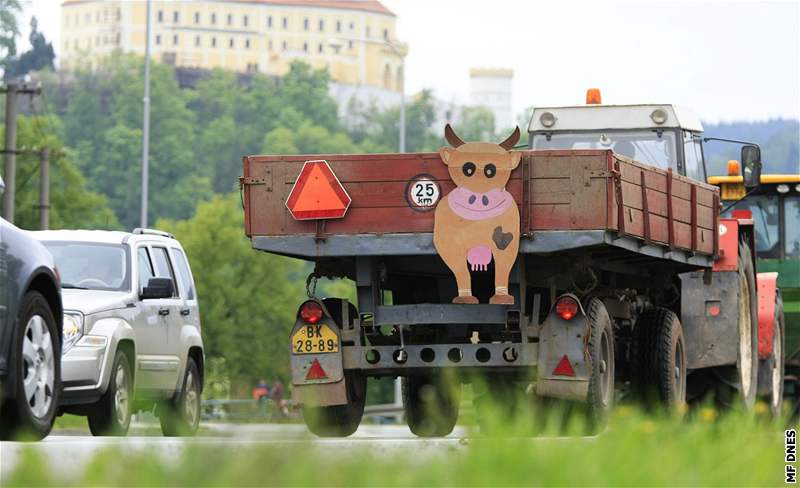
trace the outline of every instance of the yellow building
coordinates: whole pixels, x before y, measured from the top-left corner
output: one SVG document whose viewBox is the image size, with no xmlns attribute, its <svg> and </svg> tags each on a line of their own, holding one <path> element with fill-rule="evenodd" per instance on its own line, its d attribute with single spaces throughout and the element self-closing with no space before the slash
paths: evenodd
<svg viewBox="0 0 800 488">
<path fill-rule="evenodd" d="M 377 0 L 199 0 L 195 1 L 153 0 L 151 6 L 151 58 L 180 67 L 211 69 L 221 68 L 239 72 L 258 72 L 273 75 L 285 74 L 293 60 L 301 60 L 315 67 L 327 67 L 334 82 L 393 99 L 401 91 L 403 82 L 403 60 L 407 48 L 396 39 L 396 16 Z M 61 70 L 93 64 L 116 49 L 145 55 L 146 5 L 145 1 L 105 0 L 67 0 L 62 3 L 62 35 L 59 61 Z"/>
</svg>

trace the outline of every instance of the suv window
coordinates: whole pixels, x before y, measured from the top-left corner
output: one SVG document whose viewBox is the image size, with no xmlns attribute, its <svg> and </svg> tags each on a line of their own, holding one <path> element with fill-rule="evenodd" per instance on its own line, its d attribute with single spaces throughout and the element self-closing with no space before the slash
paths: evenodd
<svg viewBox="0 0 800 488">
<path fill-rule="evenodd" d="M 147 284 L 150 278 L 155 276 L 153 272 L 147 249 L 144 247 L 139 247 L 137 253 L 139 284 L 139 288 L 140 292 Z"/>
<path fill-rule="evenodd" d="M 157 277 L 169 278 L 173 280 L 173 283 L 176 283 L 175 277 L 167 254 L 167 249 L 163 247 L 153 247 L 151 248 L 153 255 L 153 261 L 155 268 L 155 272 Z"/>
<path fill-rule="evenodd" d="M 800 259 L 800 197 L 794 196 L 784 197 L 785 247 L 785 254 L 786 258 L 791 260 Z"/>
<path fill-rule="evenodd" d="M 176 270 L 179 277 L 181 297 L 188 300 L 194 299 L 194 289 L 185 255 L 180 249 L 172 248 L 174 260 L 176 266 Z"/>
<path fill-rule="evenodd" d="M 700 138 L 691 132 L 685 130 L 683 134 L 685 170 L 685 175 L 695 180 L 704 182 L 706 181 L 704 173 L 703 159 L 700 142 Z"/>
</svg>

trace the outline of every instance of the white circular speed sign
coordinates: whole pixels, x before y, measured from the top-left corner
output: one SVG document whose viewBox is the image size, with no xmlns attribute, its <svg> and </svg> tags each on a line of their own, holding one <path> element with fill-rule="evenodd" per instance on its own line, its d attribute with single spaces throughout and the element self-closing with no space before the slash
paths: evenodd
<svg viewBox="0 0 800 488">
<path fill-rule="evenodd" d="M 441 194 L 440 188 L 438 184 L 431 175 L 426 174 L 423 174 L 412 177 L 406 186 L 405 193 L 406 201 L 413 210 L 422 211 L 429 211 L 434 209 L 440 198 Z"/>
</svg>

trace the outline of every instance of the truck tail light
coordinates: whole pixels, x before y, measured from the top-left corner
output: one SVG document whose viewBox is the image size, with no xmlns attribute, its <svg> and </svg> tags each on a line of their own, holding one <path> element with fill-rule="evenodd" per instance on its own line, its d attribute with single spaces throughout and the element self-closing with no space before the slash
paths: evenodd
<svg viewBox="0 0 800 488">
<path fill-rule="evenodd" d="M 316 324 L 321 320 L 323 316 L 323 312 L 322 308 L 319 303 L 311 300 L 305 302 L 301 305 L 299 313 L 302 320 L 308 323 L 312 324 Z"/>
<path fill-rule="evenodd" d="M 563 319 L 568 321 L 572 319 L 578 312 L 578 305 L 577 301 L 573 298 L 569 296 L 563 296 L 557 300 L 555 307 L 555 312 Z"/>
</svg>

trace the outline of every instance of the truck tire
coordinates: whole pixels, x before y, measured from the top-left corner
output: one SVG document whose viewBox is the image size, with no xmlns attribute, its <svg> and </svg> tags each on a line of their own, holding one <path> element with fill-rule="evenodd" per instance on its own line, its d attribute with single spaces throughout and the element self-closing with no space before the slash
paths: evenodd
<svg viewBox="0 0 800 488">
<path fill-rule="evenodd" d="M 345 377 L 348 399 L 348 404 L 331 406 L 302 406 L 303 418 L 308 430 L 320 437 L 346 437 L 354 433 L 360 424 L 363 414 L 366 398 L 366 376 L 350 371 L 345 371 Z"/>
<path fill-rule="evenodd" d="M 615 393 L 615 353 L 613 329 L 611 319 L 603 302 L 597 298 L 592 298 L 586 308 L 589 327 L 588 351 L 590 356 L 590 364 L 591 370 L 587 396 L 588 418 L 591 430 L 596 431 L 602 429 L 605 425 L 609 411 L 613 408 Z"/>
<path fill-rule="evenodd" d="M 172 399 L 162 402 L 158 410 L 158 414 L 163 435 L 168 437 L 187 436 L 194 436 L 199 426 L 201 394 L 202 389 L 199 372 L 197 365 L 192 357 L 187 357 L 187 365 L 184 376 L 181 389 Z"/>
<path fill-rule="evenodd" d="M 97 403 L 93 405 L 88 414 L 88 422 L 91 433 L 95 436 L 126 436 L 130 425 L 133 384 L 131 373 L 130 363 L 124 351 L 118 349 L 113 364 L 109 384 L 105 393 Z"/>
<path fill-rule="evenodd" d="M 773 418 L 779 418 L 781 414 L 783 399 L 785 359 L 784 352 L 785 331 L 784 316 L 782 300 L 779 292 L 776 296 L 774 316 L 774 328 L 772 353 L 767 359 L 759 361 L 759 375 L 758 379 L 759 391 L 768 405 Z"/>
<path fill-rule="evenodd" d="M 456 380 L 450 382 L 438 375 L 408 376 L 402 378 L 402 396 L 405 415 L 407 423 L 412 433 L 420 437 L 440 437 L 445 436 L 452 432 L 458 417 L 461 392 L 461 383 Z"/>
<path fill-rule="evenodd" d="M 684 338 L 680 321 L 675 313 L 665 308 L 657 307 L 648 310 L 641 314 L 636 323 L 634 330 L 635 355 L 634 360 L 634 388 L 646 405 L 651 406 L 657 403 L 668 408 L 678 407 L 686 402 L 687 375 Z"/>
<path fill-rule="evenodd" d="M 736 378 L 740 402 L 746 410 L 751 410 L 756 402 L 758 382 L 758 343 L 757 292 L 754 267 L 750 246 L 742 239 L 739 245 L 738 267 L 739 285 L 741 293 L 739 301 L 738 342 L 739 346 L 736 367 Z"/>
<path fill-rule="evenodd" d="M 14 361 L 14 377 L 9 378 L 8 389 L 14 392 L 13 398 L 0 399 L 0 440 L 39 440 L 47 436 L 53 426 L 61 390 L 60 374 L 61 356 L 61 342 L 55 319 L 48 303 L 42 294 L 36 291 L 29 291 L 23 296 L 15 324 L 16 332 L 13 336 L 13 350 L 10 358 Z"/>
</svg>

